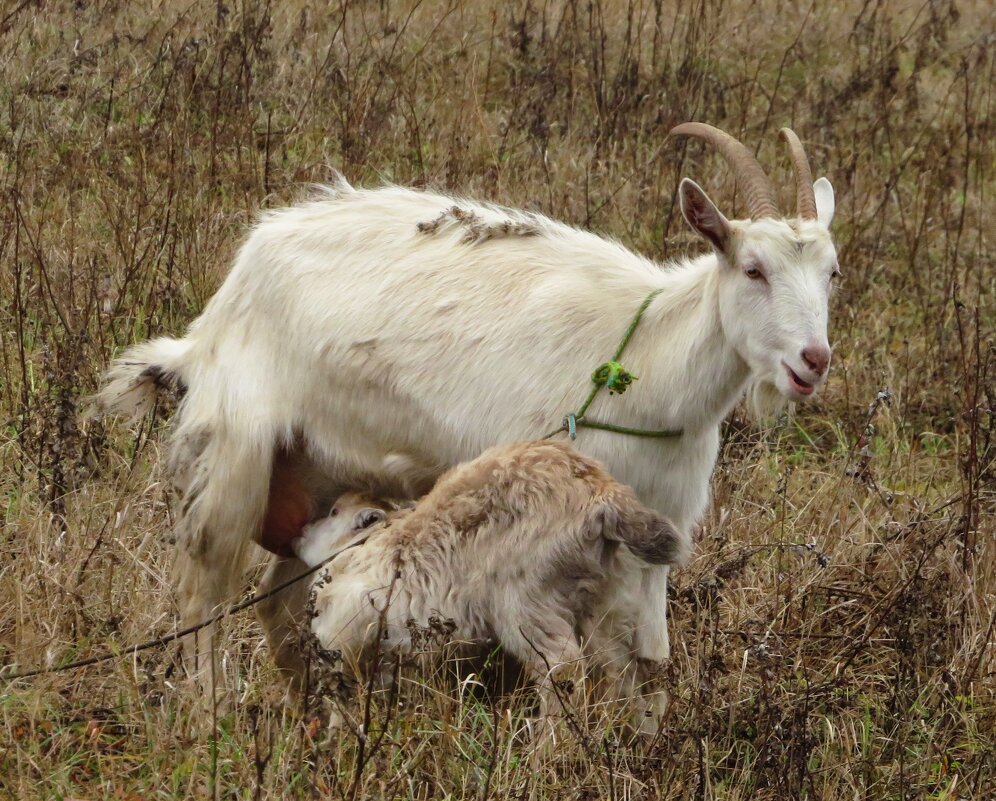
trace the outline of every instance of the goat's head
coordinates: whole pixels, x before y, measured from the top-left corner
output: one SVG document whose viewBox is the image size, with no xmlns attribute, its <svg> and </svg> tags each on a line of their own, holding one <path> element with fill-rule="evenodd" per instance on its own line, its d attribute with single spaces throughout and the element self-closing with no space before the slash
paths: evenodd
<svg viewBox="0 0 996 801">
<path fill-rule="evenodd" d="M 751 219 L 728 220 L 695 182 L 684 178 L 679 189 L 682 213 L 691 227 L 713 245 L 720 262 L 720 316 L 725 333 L 752 370 L 755 381 L 774 386 L 782 396 L 795 401 L 813 394 L 826 380 L 831 354 L 827 336 L 828 304 L 832 281 L 839 273 L 835 248 L 828 230 L 834 211 L 833 188 L 825 177 L 813 183 L 807 157 L 796 135 L 787 128 L 780 131 L 791 152 L 797 191 L 797 217 L 784 219 L 777 211 L 773 187 L 751 152 L 738 141 L 718 129 L 699 123 L 686 123 L 673 129 L 672 133 L 697 136 L 713 144 L 730 165 L 746 193 Z"/>
</svg>

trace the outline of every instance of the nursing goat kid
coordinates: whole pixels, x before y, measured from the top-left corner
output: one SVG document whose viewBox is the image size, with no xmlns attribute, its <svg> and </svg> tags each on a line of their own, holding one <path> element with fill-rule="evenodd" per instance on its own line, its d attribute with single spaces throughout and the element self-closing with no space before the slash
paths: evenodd
<svg viewBox="0 0 996 801">
<path fill-rule="evenodd" d="M 834 210 L 833 190 L 823 177 L 814 184 L 798 137 L 784 128 L 797 183 L 798 215 L 784 219 L 777 211 L 773 187 L 750 151 L 723 131 L 700 123 L 684 123 L 672 131 L 710 142 L 731 166 L 747 198 L 750 220 L 727 220 L 698 185 L 686 178 L 679 185 L 680 208 L 688 224 L 711 245 L 711 253 L 662 265 L 635 254 L 614 241 L 523 211 L 392 186 L 356 191 L 343 181 L 316 200 L 263 215 L 240 250 L 229 276 L 183 339 L 157 339 L 132 347 L 113 365 L 93 405 L 98 412 L 143 413 L 165 383 L 185 390 L 172 431 L 171 463 L 182 502 L 179 536 L 178 592 L 187 623 L 204 620 L 239 587 L 248 546 L 254 541 L 293 560 L 289 543 L 345 488 L 365 488 L 393 497 L 421 495 L 445 469 L 498 443 L 542 437 L 578 407 L 589 391 L 591 370 L 610 357 L 643 301 L 650 300 L 625 353 L 625 366 L 640 378 L 622 398 L 599 393 L 585 416 L 643 429 L 674 429 L 680 436 L 652 439 L 581 427 L 576 444 L 683 531 L 705 512 L 722 420 L 752 384 L 796 401 L 810 396 L 824 383 L 831 359 L 827 335 L 828 298 L 838 262 L 828 229 Z M 636 632 L 636 650 L 649 671 L 670 654 L 665 609 L 668 566 L 660 566 L 643 576 L 644 617 Z"/>
<path fill-rule="evenodd" d="M 445 621 L 448 641 L 498 645 L 520 662 L 539 689 L 541 720 L 560 712 L 555 681 L 589 664 L 607 703 L 629 702 L 635 732 L 645 725 L 648 700 L 657 697 L 637 686 L 634 634 L 643 600 L 640 590 L 643 574 L 652 566 L 677 565 L 689 554 L 690 539 L 659 514 L 640 503 L 631 489 L 614 480 L 599 463 L 561 442 L 541 441 L 497 446 L 445 473 L 429 494 L 408 510 L 386 511 L 383 503 L 353 492 L 339 497 L 329 517 L 307 526 L 292 547 L 307 565 L 316 566 L 339 552 L 311 582 L 311 614 L 306 617 L 324 658 L 312 661 L 324 687 L 348 704 L 357 683 L 392 675 L 395 662 L 419 649 L 421 633 L 432 630 L 434 621 Z M 274 623 L 282 632 L 283 622 L 262 616 L 272 644 Z"/>
</svg>

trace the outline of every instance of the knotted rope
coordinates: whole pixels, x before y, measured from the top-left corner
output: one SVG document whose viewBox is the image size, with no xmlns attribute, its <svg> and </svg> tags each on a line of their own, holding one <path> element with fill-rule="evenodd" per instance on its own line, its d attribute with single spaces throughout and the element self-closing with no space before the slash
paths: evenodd
<svg viewBox="0 0 996 801">
<path fill-rule="evenodd" d="M 586 417 L 586 412 L 602 388 L 606 386 L 611 394 L 623 394 L 638 377 L 625 368 L 620 360 L 624 351 L 647 309 L 654 299 L 662 292 L 664 288 L 658 288 L 650 293 L 641 304 L 611 359 L 598 367 L 590 376 L 594 386 L 587 398 L 577 412 L 567 415 L 560 427 L 549 433 L 546 439 L 566 430 L 571 440 L 576 439 L 578 426 L 636 436 L 654 438 L 670 438 L 682 436 L 682 430 L 650 430 L 618 425 L 591 420 Z"/>
</svg>

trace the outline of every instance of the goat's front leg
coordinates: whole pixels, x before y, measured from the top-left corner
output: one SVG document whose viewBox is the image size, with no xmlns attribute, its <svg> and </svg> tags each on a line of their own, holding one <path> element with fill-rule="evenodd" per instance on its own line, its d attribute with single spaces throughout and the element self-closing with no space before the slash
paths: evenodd
<svg viewBox="0 0 996 801">
<path fill-rule="evenodd" d="M 539 697 L 539 715 L 534 724 L 533 741 L 536 754 L 548 753 L 554 744 L 557 724 L 573 713 L 571 708 L 577 686 L 582 677 L 582 652 L 569 620 L 544 620 L 524 623 L 503 644 L 523 665 L 530 679 L 536 684 Z"/>
<path fill-rule="evenodd" d="M 665 662 L 670 656 L 670 646 L 667 617 L 667 586 L 670 568 L 666 565 L 657 565 L 644 570 L 641 581 L 641 589 L 643 600 L 634 635 L 634 648 L 638 657 L 655 662 Z"/>
<path fill-rule="evenodd" d="M 390 630 L 405 629 L 400 620 L 389 620 L 389 600 L 379 596 L 384 592 L 380 577 L 374 577 L 375 587 L 370 587 L 352 570 L 348 554 L 317 576 L 308 602 L 309 632 L 307 643 L 308 670 L 313 678 L 309 685 L 312 694 L 330 701 L 330 729 L 358 732 L 364 716 L 363 707 L 374 700 L 368 694 L 390 685 L 394 677 L 398 649 L 405 643 L 393 642 L 384 636 Z"/>
<path fill-rule="evenodd" d="M 642 734 L 653 736 L 659 731 L 668 705 L 668 694 L 661 688 L 659 677 L 664 665 L 670 659 L 670 647 L 667 617 L 667 584 L 669 573 L 669 566 L 656 566 L 645 571 L 643 576 L 642 587 L 646 603 L 643 608 L 635 630 L 634 653 L 636 660 L 636 712 L 633 719 L 634 729 Z"/>
<path fill-rule="evenodd" d="M 330 651 L 313 640 L 307 659 L 308 692 L 306 697 L 324 721 L 324 728 L 328 742 L 343 737 L 365 737 L 367 733 L 363 729 L 368 704 L 374 703 L 373 695 L 393 688 L 397 674 L 397 661 L 390 655 L 380 658 L 373 664 L 344 659 L 340 651 Z M 366 660 L 371 655 L 367 654 L 362 659 Z"/>
<path fill-rule="evenodd" d="M 667 691 L 664 687 L 661 675 L 666 663 L 640 659 L 635 664 L 635 681 L 636 685 L 631 725 L 634 733 L 647 737 L 653 737 L 657 735 L 663 723 L 670 699 Z"/>
<path fill-rule="evenodd" d="M 629 724 L 629 714 L 636 698 L 637 660 L 633 652 L 631 631 L 619 634 L 613 630 L 605 631 L 596 629 L 584 642 L 584 652 L 592 666 L 596 680 L 593 689 L 593 698 L 606 719 L 614 724 L 624 720 Z"/>
</svg>

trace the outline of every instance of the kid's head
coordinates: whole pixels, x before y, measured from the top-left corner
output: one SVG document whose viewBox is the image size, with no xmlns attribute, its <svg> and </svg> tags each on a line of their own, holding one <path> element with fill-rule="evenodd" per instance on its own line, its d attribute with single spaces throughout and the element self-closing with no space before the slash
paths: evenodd
<svg viewBox="0 0 996 801">
<path fill-rule="evenodd" d="M 338 498 L 326 517 L 318 519 L 303 528 L 302 536 L 291 542 L 291 547 L 298 558 L 311 568 L 333 555 L 336 549 L 345 545 L 360 531 L 368 528 L 384 520 L 392 507 L 388 502 L 365 493 L 347 492 Z"/>
</svg>

